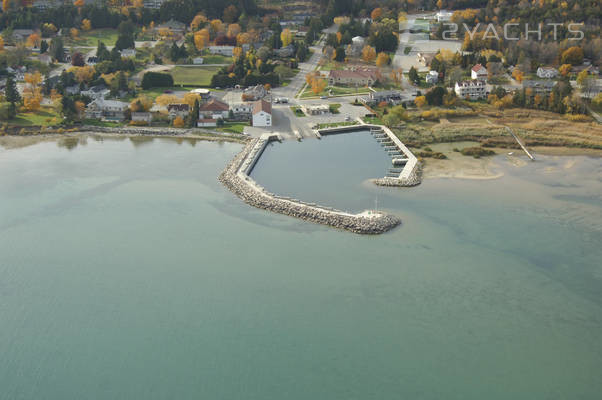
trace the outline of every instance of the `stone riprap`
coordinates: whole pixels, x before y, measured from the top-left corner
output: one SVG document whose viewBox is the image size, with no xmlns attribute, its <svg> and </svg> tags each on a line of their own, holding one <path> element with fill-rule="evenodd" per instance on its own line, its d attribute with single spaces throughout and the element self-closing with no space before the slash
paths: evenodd
<svg viewBox="0 0 602 400">
<path fill-rule="evenodd" d="M 399 225 L 401 221 L 398 217 L 380 212 L 365 211 L 358 214 L 353 214 L 277 195 L 268 192 L 248 175 L 257 159 L 261 154 L 268 142 L 275 139 L 278 135 L 265 135 L 260 138 L 254 139 L 247 144 L 241 152 L 237 154 L 220 175 L 219 180 L 229 189 L 246 203 L 259 208 L 317 223 L 326 225 L 360 234 L 378 234 L 383 233 Z"/>
</svg>

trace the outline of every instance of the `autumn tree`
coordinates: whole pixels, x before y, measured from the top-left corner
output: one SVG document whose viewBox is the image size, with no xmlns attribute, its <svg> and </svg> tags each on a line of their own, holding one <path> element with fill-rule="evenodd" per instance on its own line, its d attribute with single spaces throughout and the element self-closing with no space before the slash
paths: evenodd
<svg viewBox="0 0 602 400">
<path fill-rule="evenodd" d="M 141 95 L 133 100 L 130 104 L 130 110 L 133 112 L 146 112 L 150 110 L 152 106 L 153 103 L 152 99 L 144 95 Z"/>
<path fill-rule="evenodd" d="M 558 72 L 563 76 L 567 76 L 570 72 L 572 68 L 572 65 L 570 64 L 564 64 L 560 66 Z"/>
<path fill-rule="evenodd" d="M 376 56 L 376 52 L 374 47 L 367 45 L 363 47 L 362 52 L 362 58 L 365 62 L 370 63 L 371 63 L 375 60 Z"/>
<path fill-rule="evenodd" d="M 173 121 L 173 127 L 180 128 L 184 127 L 185 123 L 183 118 L 181 116 L 177 116 Z"/>
<path fill-rule="evenodd" d="M 70 31 L 70 36 L 75 39 L 77 38 L 79 34 L 79 30 L 76 28 L 71 28 Z"/>
<path fill-rule="evenodd" d="M 211 28 L 214 33 L 221 32 L 223 29 L 223 25 L 222 21 L 218 19 L 215 19 L 210 22 L 210 24 Z"/>
<path fill-rule="evenodd" d="M 427 102 L 425 96 L 419 96 L 415 98 L 414 102 L 417 107 L 421 108 L 425 106 Z"/>
<path fill-rule="evenodd" d="M 4 41 L 1 35 L 0 37 L 0 51 L 4 50 Z"/>
<path fill-rule="evenodd" d="M 85 64 L 85 62 L 83 54 L 79 52 L 77 52 L 73 54 L 72 59 L 72 65 L 74 66 L 83 67 Z"/>
<path fill-rule="evenodd" d="M 326 88 L 327 84 L 326 80 L 321 78 L 314 78 L 311 85 L 311 89 L 313 93 L 317 95 L 323 91 Z"/>
<path fill-rule="evenodd" d="M 250 43 L 251 41 L 251 37 L 248 33 L 244 32 L 246 33 L 239 33 L 236 38 L 237 40 L 237 45 L 241 46 L 241 45 Z"/>
<path fill-rule="evenodd" d="M 338 16 L 333 19 L 334 24 L 339 25 L 345 25 L 350 23 L 350 17 L 346 16 Z"/>
<path fill-rule="evenodd" d="M 382 13 L 382 9 L 379 7 L 374 9 L 373 10 L 371 13 L 371 18 L 372 20 L 376 20 L 381 17 Z"/>
<path fill-rule="evenodd" d="M 403 72 L 402 68 L 394 68 L 390 73 L 390 77 L 396 84 L 401 85 L 403 78 Z"/>
<path fill-rule="evenodd" d="M 389 55 L 384 52 L 380 52 L 377 57 L 376 60 L 376 66 L 381 67 L 387 66 L 390 60 Z"/>
<path fill-rule="evenodd" d="M 235 37 L 241 32 L 241 28 L 239 24 L 235 23 L 233 23 L 228 26 L 227 33 L 226 33 L 228 37 Z"/>
<path fill-rule="evenodd" d="M 286 28 L 281 32 L 280 37 L 282 42 L 282 46 L 285 47 L 291 44 L 292 42 L 292 37 L 293 37 L 291 32 L 290 29 Z"/>
<path fill-rule="evenodd" d="M 242 47 L 235 47 L 233 50 L 233 56 L 235 59 L 239 59 L 239 58 L 243 57 L 244 53 Z"/>
<path fill-rule="evenodd" d="M 82 21 L 81 28 L 82 30 L 87 31 L 91 30 L 92 28 L 91 21 L 88 19 L 83 19 Z"/>
<path fill-rule="evenodd" d="M 42 96 L 41 89 L 39 85 L 42 81 L 42 75 L 38 72 L 33 73 L 25 73 L 24 79 L 26 83 L 23 92 L 23 104 L 25 108 L 29 111 L 35 111 L 39 109 L 43 97 Z"/>
<path fill-rule="evenodd" d="M 163 94 L 158 96 L 155 100 L 156 104 L 163 106 L 166 106 L 173 103 L 179 103 L 180 99 L 177 97 L 173 95 L 167 94 Z"/>
<path fill-rule="evenodd" d="M 520 69 L 516 68 L 512 71 L 512 76 L 516 81 L 520 83 L 523 81 L 524 77 L 523 73 Z"/>
<path fill-rule="evenodd" d="M 198 32 L 196 32 L 193 37 L 194 41 L 195 48 L 199 51 L 201 51 L 206 45 L 205 37 L 202 35 L 198 34 Z"/>
<path fill-rule="evenodd" d="M 236 6 L 232 5 L 230 5 L 224 9 L 223 15 L 223 19 L 225 22 L 230 23 L 234 22 L 238 19 L 239 13 L 239 12 Z"/>
<path fill-rule="evenodd" d="M 3 0 L 2 7 L 2 8 L 5 13 L 10 10 L 11 2 L 11 0 Z"/>
<path fill-rule="evenodd" d="M 205 15 L 201 13 L 200 13 L 195 16 L 190 24 L 190 26 L 191 30 L 196 31 L 200 28 L 201 25 L 207 22 L 207 19 Z"/>
<path fill-rule="evenodd" d="M 563 64 L 580 65 L 583 61 L 584 55 L 583 51 L 580 47 L 574 46 L 564 51 L 561 56 L 561 63 Z"/>
</svg>

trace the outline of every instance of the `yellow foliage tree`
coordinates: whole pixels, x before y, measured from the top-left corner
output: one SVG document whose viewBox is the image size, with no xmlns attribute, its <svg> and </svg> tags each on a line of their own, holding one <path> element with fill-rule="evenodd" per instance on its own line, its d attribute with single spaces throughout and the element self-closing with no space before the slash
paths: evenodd
<svg viewBox="0 0 602 400">
<path fill-rule="evenodd" d="M 338 25 L 342 25 L 347 24 L 350 22 L 350 17 L 346 16 L 338 16 L 333 19 L 334 24 Z"/>
<path fill-rule="evenodd" d="M 243 56 L 244 54 L 242 47 L 235 47 L 233 50 L 233 57 L 237 59 Z"/>
<path fill-rule="evenodd" d="M 71 28 L 70 30 L 70 34 L 72 38 L 77 38 L 79 34 L 79 30 L 76 28 Z"/>
<path fill-rule="evenodd" d="M 337 44 L 338 43 L 340 44 L 342 39 L 342 35 L 340 31 L 336 33 Z"/>
<path fill-rule="evenodd" d="M 165 94 L 163 94 L 158 96 L 155 100 L 156 103 L 162 106 L 166 106 L 173 103 L 179 103 L 181 100 L 177 97 L 173 95 Z"/>
<path fill-rule="evenodd" d="M 323 91 L 326 88 L 327 84 L 326 80 L 321 78 L 315 77 L 313 78 L 311 85 L 311 89 L 313 93 L 317 95 Z"/>
<path fill-rule="evenodd" d="M 374 61 L 376 57 L 376 51 L 374 47 L 367 45 L 362 49 L 362 58 L 365 62 L 370 63 Z"/>
<path fill-rule="evenodd" d="M 524 78 L 523 74 L 522 70 L 521 72 L 518 68 L 515 68 L 512 73 L 512 77 L 518 82 L 522 82 Z"/>
<path fill-rule="evenodd" d="M 0 35 L 0 51 L 4 50 L 4 41 L 2 37 Z"/>
<path fill-rule="evenodd" d="M 201 25 L 207 22 L 207 19 L 205 15 L 200 13 L 193 18 L 193 19 L 190 25 L 191 29 L 194 31 L 198 30 Z"/>
<path fill-rule="evenodd" d="M 177 128 L 181 128 L 185 126 L 183 125 L 185 124 L 183 119 L 181 116 L 177 116 L 173 121 L 173 126 Z"/>
<path fill-rule="evenodd" d="M 85 110 L 85 103 L 79 100 L 76 100 L 74 104 L 76 111 L 78 115 L 79 116 L 83 115 L 83 114 Z"/>
<path fill-rule="evenodd" d="M 390 60 L 389 55 L 384 52 L 380 52 L 377 57 L 376 60 L 376 64 L 378 67 L 382 67 L 387 66 Z"/>
<path fill-rule="evenodd" d="M 418 96 L 414 101 L 415 105 L 420 108 L 424 107 L 426 104 L 426 97 L 424 96 Z"/>
<path fill-rule="evenodd" d="M 213 32 L 221 32 L 223 29 L 223 24 L 221 20 L 219 19 L 215 19 L 210 22 L 211 30 L 212 28 Z"/>
<path fill-rule="evenodd" d="M 26 84 L 23 91 L 23 102 L 24 108 L 30 111 L 35 111 L 39 109 L 43 97 L 39 86 L 42 81 L 42 76 L 39 71 L 34 73 L 26 73 L 24 77 Z"/>
<path fill-rule="evenodd" d="M 88 66 L 79 67 L 75 66 L 68 69 L 68 72 L 73 72 L 77 81 L 81 83 L 84 82 L 90 82 L 94 76 L 95 72 L 95 70 L 93 66 L 86 65 Z"/>
<path fill-rule="evenodd" d="M 395 83 L 400 84 L 402 83 L 403 76 L 403 72 L 402 68 L 395 68 L 391 71 L 390 76 L 390 77 Z"/>
<path fill-rule="evenodd" d="M 293 37 L 291 32 L 290 29 L 286 28 L 281 32 L 281 33 L 280 37 L 282 42 L 282 46 L 285 47 L 291 44 L 292 43 L 292 39 Z"/>
<path fill-rule="evenodd" d="M 237 38 L 237 43 L 239 46 L 243 44 L 247 44 L 251 42 L 251 36 L 247 33 L 239 33 L 236 38 Z"/>
<path fill-rule="evenodd" d="M 197 34 L 200 32 L 196 32 L 194 35 L 194 42 L 195 48 L 199 51 L 201 51 L 206 45 L 205 38 L 203 35 Z"/>
<path fill-rule="evenodd" d="M 4 12 L 7 12 L 9 10 L 11 2 L 10 0 L 3 0 L 2 8 Z"/>
<path fill-rule="evenodd" d="M 130 104 L 130 110 L 133 112 L 145 112 L 149 111 L 152 106 L 153 102 L 152 99 L 144 95 L 141 95 L 133 100 Z"/>
<path fill-rule="evenodd" d="M 239 24 L 235 23 L 231 23 L 233 24 L 228 25 L 227 34 L 228 37 L 235 37 L 241 32 L 241 28 Z"/>
<path fill-rule="evenodd" d="M 572 65 L 570 64 L 564 64 L 559 67 L 559 73 L 563 76 L 567 76 L 570 72 L 572 68 Z"/>
<path fill-rule="evenodd" d="M 74 6 L 78 7 L 79 8 L 83 7 L 85 4 L 85 0 L 74 0 Z"/>
<path fill-rule="evenodd" d="M 89 19 L 83 19 L 82 21 L 81 28 L 82 30 L 87 31 L 91 30 L 92 27 L 91 22 Z"/>
<path fill-rule="evenodd" d="M 184 95 L 183 99 L 183 103 L 184 103 L 188 104 L 192 109 L 194 107 L 195 101 L 201 101 L 201 98 L 199 94 L 193 93 L 188 93 Z"/>
</svg>

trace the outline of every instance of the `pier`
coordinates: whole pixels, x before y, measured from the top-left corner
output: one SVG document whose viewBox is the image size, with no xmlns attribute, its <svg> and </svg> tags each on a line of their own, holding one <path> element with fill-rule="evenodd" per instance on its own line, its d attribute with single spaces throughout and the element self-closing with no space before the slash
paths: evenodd
<svg viewBox="0 0 602 400">
<path fill-rule="evenodd" d="M 517 142 L 522 149 L 531 160 L 531 161 L 535 161 L 535 160 L 534 156 L 530 153 L 526 147 L 521 141 L 518 137 L 512 130 L 512 129 L 506 126 L 505 128 L 513 137 Z"/>
</svg>

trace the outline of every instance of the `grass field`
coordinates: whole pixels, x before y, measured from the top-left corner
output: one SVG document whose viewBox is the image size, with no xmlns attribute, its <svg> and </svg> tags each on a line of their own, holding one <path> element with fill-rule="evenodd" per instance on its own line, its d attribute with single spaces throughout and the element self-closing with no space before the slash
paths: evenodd
<svg viewBox="0 0 602 400">
<path fill-rule="evenodd" d="M 217 64 L 231 64 L 233 60 L 232 61 L 232 57 L 230 57 L 219 55 L 218 55 L 207 54 L 202 56 L 204 65 Z"/>
<path fill-rule="evenodd" d="M 244 131 L 244 127 L 249 125 L 248 123 L 238 122 L 227 122 L 223 125 L 225 126 L 215 128 L 215 130 L 220 131 L 218 132 L 233 133 L 241 133 Z"/>
<path fill-rule="evenodd" d="M 209 87 L 210 85 L 212 76 L 219 70 L 219 67 L 179 67 L 177 66 L 170 70 L 170 73 L 174 79 L 174 85 L 183 85 L 196 86 Z"/>
<path fill-rule="evenodd" d="M 96 47 L 100 39 L 103 43 L 108 46 L 113 46 L 117 40 L 118 34 L 116 29 L 107 28 L 105 29 L 97 29 L 91 30 L 87 32 L 81 31 L 78 39 L 68 39 L 65 43 L 69 45 L 82 46 L 89 46 Z"/>
<path fill-rule="evenodd" d="M 59 124 L 62 120 L 62 118 L 56 111 L 53 107 L 41 107 L 39 111 L 33 112 L 22 112 L 18 113 L 16 117 L 8 122 L 12 125 L 27 126 L 46 126 L 55 125 Z"/>
</svg>

